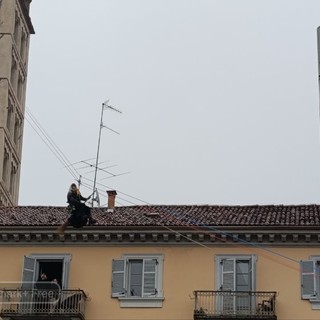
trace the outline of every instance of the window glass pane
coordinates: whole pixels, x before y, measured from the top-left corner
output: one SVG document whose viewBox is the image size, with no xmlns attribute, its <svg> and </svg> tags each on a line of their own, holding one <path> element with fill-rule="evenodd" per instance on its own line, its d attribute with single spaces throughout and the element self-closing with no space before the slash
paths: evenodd
<svg viewBox="0 0 320 320">
<path fill-rule="evenodd" d="M 237 269 L 237 273 L 248 273 L 249 271 L 249 261 L 237 261 L 237 265 L 236 263 Z"/>
<path fill-rule="evenodd" d="M 249 282 L 249 275 L 247 274 L 243 274 L 241 275 L 237 274 L 237 286 L 248 286 Z"/>
<path fill-rule="evenodd" d="M 129 283 L 130 295 L 133 296 L 142 296 L 142 273 L 143 261 L 141 260 L 129 260 Z"/>
<path fill-rule="evenodd" d="M 141 273 L 142 267 L 142 261 L 130 261 L 132 275 L 133 274 Z"/>
<path fill-rule="evenodd" d="M 249 263 L 251 263 L 247 260 L 238 260 L 236 263 L 236 290 L 241 291 L 248 291 L 251 289 L 249 271 Z"/>
</svg>

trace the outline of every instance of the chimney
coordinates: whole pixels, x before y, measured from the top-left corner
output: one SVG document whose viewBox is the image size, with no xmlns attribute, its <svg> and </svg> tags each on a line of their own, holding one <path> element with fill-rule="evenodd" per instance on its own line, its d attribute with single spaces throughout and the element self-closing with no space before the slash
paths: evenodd
<svg viewBox="0 0 320 320">
<path fill-rule="evenodd" d="M 108 208 L 107 212 L 113 212 L 113 211 L 115 207 L 115 200 L 117 193 L 115 190 L 109 190 L 111 191 L 107 191 L 108 197 Z"/>
</svg>

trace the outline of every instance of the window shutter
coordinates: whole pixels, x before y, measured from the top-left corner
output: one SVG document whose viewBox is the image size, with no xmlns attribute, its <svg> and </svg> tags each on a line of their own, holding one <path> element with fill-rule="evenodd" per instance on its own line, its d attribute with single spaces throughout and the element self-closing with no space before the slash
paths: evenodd
<svg viewBox="0 0 320 320">
<path fill-rule="evenodd" d="M 310 260 L 306 261 L 300 261 L 301 277 L 301 295 L 302 299 L 313 299 L 317 296 L 316 275 L 316 261 Z"/>
<path fill-rule="evenodd" d="M 222 262 L 222 283 L 221 290 L 225 290 L 223 291 L 230 290 L 235 290 L 235 259 L 223 259 Z"/>
<path fill-rule="evenodd" d="M 144 259 L 143 276 L 143 296 L 157 295 L 156 284 L 156 278 L 157 260 L 155 259 Z"/>
<path fill-rule="evenodd" d="M 22 278 L 22 282 L 21 289 L 24 290 L 21 296 L 19 307 L 19 311 L 22 313 L 26 313 L 31 312 L 32 308 L 33 300 L 33 292 L 35 281 L 38 279 L 35 279 L 36 259 L 31 257 L 25 256 L 24 255 L 24 260 Z"/>
<path fill-rule="evenodd" d="M 34 287 L 34 281 L 38 280 L 33 277 L 35 277 L 36 259 L 31 257 L 25 256 L 24 257 L 23 273 L 22 278 L 22 289 L 33 289 Z"/>
<path fill-rule="evenodd" d="M 118 297 L 125 296 L 126 291 L 125 288 L 125 260 L 123 259 L 118 259 L 116 260 L 112 260 L 112 297 Z"/>
<path fill-rule="evenodd" d="M 62 289 L 68 289 L 69 272 L 71 257 L 71 255 L 67 254 L 63 259 L 63 266 L 62 283 Z"/>
</svg>

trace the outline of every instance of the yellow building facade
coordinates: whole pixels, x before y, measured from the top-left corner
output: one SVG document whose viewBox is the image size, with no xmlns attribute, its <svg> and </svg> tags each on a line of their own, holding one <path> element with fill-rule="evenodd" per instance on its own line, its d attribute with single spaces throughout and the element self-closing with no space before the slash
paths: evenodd
<svg viewBox="0 0 320 320">
<path fill-rule="evenodd" d="M 23 315 L 22 319 L 39 319 L 55 316 L 59 319 L 115 319 L 119 320 L 156 319 L 180 320 L 191 319 L 272 319 L 285 320 L 318 319 L 320 312 L 319 290 L 320 238 L 317 223 L 309 224 L 318 219 L 319 206 L 261 206 L 249 207 L 190 206 L 155 207 L 138 206 L 117 208 L 112 210 L 95 208 L 92 213 L 99 222 L 96 226 L 87 226 L 80 229 L 70 228 L 62 235 L 56 233 L 56 228 L 67 216 L 65 208 L 47 207 L 31 207 L 3 208 L 0 217 L 0 254 L 1 258 L 0 275 L 2 306 L 1 315 L 3 319 L 17 319 L 22 305 L 27 302 L 21 296 L 15 297 L 14 291 L 32 290 L 41 273 L 46 272 L 49 279 L 58 278 L 61 291 L 76 290 L 82 293 L 81 306 L 71 310 L 71 314 L 57 309 L 34 311 L 35 298 L 27 301 L 31 305 Z M 252 220 L 263 219 L 274 216 L 274 222 L 252 224 Z M 297 220 L 284 225 L 282 219 L 293 215 L 292 209 Z M 226 214 L 225 209 L 234 211 Z M 24 286 L 24 282 L 33 284 Z M 215 220 L 216 224 L 208 223 Z"/>
</svg>

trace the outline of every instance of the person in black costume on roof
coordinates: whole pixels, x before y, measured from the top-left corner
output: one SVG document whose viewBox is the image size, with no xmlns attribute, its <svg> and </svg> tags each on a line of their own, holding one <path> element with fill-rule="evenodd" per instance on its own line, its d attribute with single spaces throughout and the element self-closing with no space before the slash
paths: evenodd
<svg viewBox="0 0 320 320">
<path fill-rule="evenodd" d="M 67 221 L 58 228 L 58 233 L 64 233 L 65 229 L 70 225 L 76 228 L 81 228 L 89 222 L 89 225 L 92 225 L 96 223 L 96 220 L 92 218 L 91 213 L 91 209 L 87 206 L 86 206 L 84 202 L 90 199 L 90 195 L 88 198 L 83 197 L 80 192 L 75 183 L 72 183 L 67 194 L 67 202 L 69 203 L 68 208 L 69 213 L 71 214 Z"/>
</svg>

